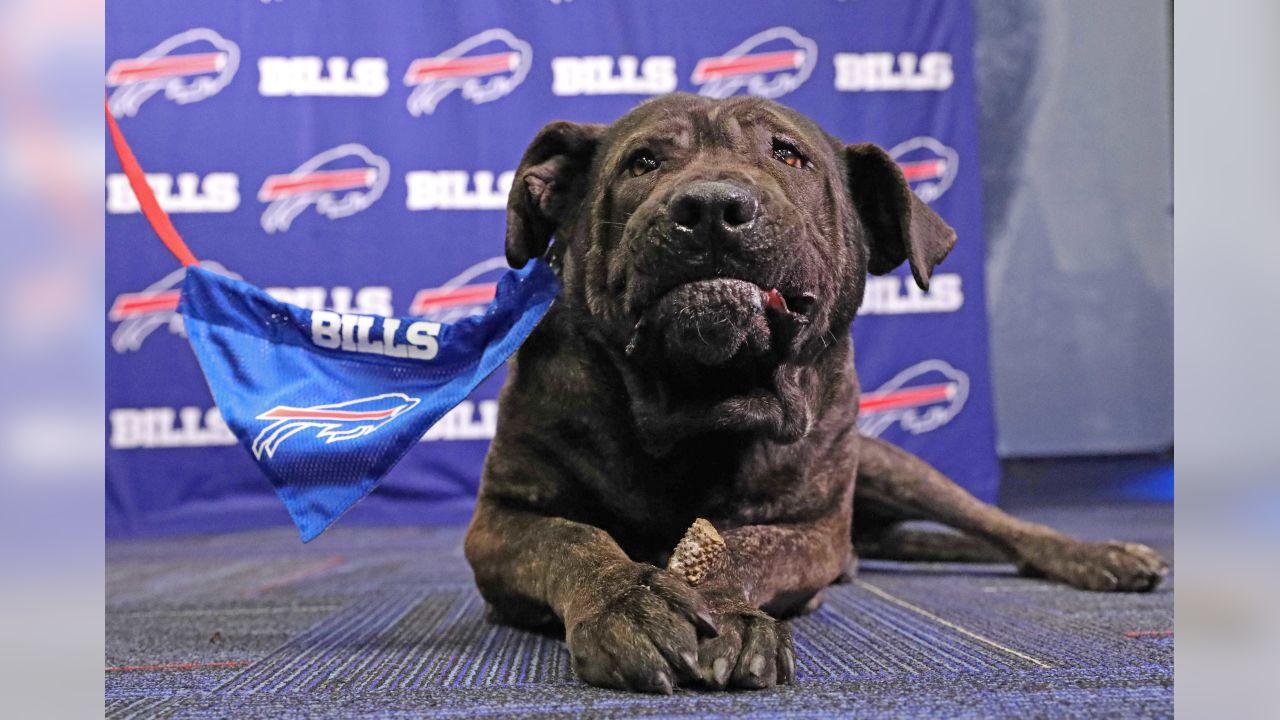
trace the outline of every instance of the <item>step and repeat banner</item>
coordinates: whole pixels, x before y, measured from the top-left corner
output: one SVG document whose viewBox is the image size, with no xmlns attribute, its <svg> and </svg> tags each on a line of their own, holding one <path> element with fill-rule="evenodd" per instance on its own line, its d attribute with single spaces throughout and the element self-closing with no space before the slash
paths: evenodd
<svg viewBox="0 0 1280 720">
<path fill-rule="evenodd" d="M 958 230 L 959 244 L 922 293 L 905 269 L 871 280 L 854 333 L 864 392 L 862 430 L 915 451 L 983 498 L 993 498 L 999 474 L 994 449 L 982 275 L 983 247 L 972 47 L 972 8 L 968 2 L 768 2 L 542 0 L 465 2 L 296 0 L 116 1 L 108 4 L 105 94 L 163 206 L 206 268 L 252 282 L 278 298 L 307 308 L 452 321 L 484 309 L 503 268 L 504 203 L 519 157 L 540 127 L 550 121 L 610 122 L 647 97 L 677 91 L 720 97 L 748 93 L 770 97 L 804 112 L 847 142 L 879 142 L 898 160 L 916 193 Z M 174 311 L 183 272 L 150 231 L 115 157 L 109 153 L 105 182 L 107 221 L 107 527 L 112 536 L 224 530 L 290 522 L 270 487 L 221 421 Z M 348 520 L 355 522 L 464 522 L 469 515 L 483 457 L 494 431 L 500 371 L 433 429 Z"/>
</svg>

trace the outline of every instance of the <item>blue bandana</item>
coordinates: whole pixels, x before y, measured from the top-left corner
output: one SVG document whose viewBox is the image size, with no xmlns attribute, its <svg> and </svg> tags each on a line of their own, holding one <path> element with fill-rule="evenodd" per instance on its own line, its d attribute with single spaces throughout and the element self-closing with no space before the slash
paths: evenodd
<svg viewBox="0 0 1280 720">
<path fill-rule="evenodd" d="M 193 266 L 188 267 L 179 308 L 192 346 L 224 420 L 270 480 L 306 542 L 319 535 L 343 513 L 368 494 L 434 423 L 460 402 L 515 351 L 545 313 L 559 290 L 559 282 L 547 264 L 535 260 L 520 271 L 508 271 L 498 283 L 495 299 L 484 314 L 446 325 L 413 317 L 389 318 L 305 309 L 276 300 L 254 286 Z"/>
<path fill-rule="evenodd" d="M 519 271 L 508 271 L 498 282 L 495 298 L 484 314 L 446 325 L 414 317 L 389 318 L 306 309 L 278 301 L 254 286 L 202 269 L 158 202 L 105 100 L 106 122 L 122 166 L 144 215 L 163 243 L 187 269 L 178 310 L 184 317 L 188 336 L 224 421 L 270 480 L 306 542 L 319 535 L 356 502 L 365 497 L 436 421 L 458 404 L 517 349 L 547 311 L 559 290 L 559 281 L 548 265 L 536 259 Z"/>
</svg>

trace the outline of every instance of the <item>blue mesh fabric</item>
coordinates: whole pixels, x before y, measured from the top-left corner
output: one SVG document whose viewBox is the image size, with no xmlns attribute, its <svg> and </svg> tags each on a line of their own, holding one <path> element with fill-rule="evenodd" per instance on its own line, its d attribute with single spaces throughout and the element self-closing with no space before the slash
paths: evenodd
<svg viewBox="0 0 1280 720">
<path fill-rule="evenodd" d="M 284 502 L 304 542 L 313 539 L 371 490 L 436 421 L 461 401 L 516 350 L 546 312 L 560 287 L 548 265 L 535 260 L 520 271 L 508 271 L 499 282 L 495 298 L 486 313 L 449 324 L 429 323 L 418 317 L 372 318 L 309 310 L 278 301 L 250 284 L 195 267 L 188 269 L 179 310 L 184 316 L 190 342 L 221 413 L 240 443 L 249 450 Z"/>
</svg>

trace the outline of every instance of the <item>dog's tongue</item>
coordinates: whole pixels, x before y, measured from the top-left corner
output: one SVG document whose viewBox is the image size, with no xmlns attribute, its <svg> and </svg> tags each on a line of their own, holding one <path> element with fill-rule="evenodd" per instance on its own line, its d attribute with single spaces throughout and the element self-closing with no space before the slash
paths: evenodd
<svg viewBox="0 0 1280 720">
<path fill-rule="evenodd" d="M 786 311 L 789 309 L 785 299 L 782 295 L 775 287 L 763 293 L 765 304 L 768 308 L 781 311 Z"/>
</svg>

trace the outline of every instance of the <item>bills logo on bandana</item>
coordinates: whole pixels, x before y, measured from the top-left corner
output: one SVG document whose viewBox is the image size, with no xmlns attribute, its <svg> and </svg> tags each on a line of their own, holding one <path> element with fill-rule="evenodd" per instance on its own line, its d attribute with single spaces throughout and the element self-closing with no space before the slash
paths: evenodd
<svg viewBox="0 0 1280 720">
<path fill-rule="evenodd" d="M 495 296 L 498 278 L 507 270 L 506 258 L 497 256 L 473 265 L 436 288 L 420 290 L 415 296 L 409 310 L 410 315 L 420 316 L 433 321 L 444 323 L 452 323 L 464 317 L 483 314 Z"/>
<path fill-rule="evenodd" d="M 918 197 L 926 203 L 930 203 L 942 196 L 954 182 L 959 169 L 959 157 L 957 152 L 934 138 L 926 136 L 920 136 L 905 141 L 893 147 L 889 153 L 899 165 L 906 179 Z"/>
<path fill-rule="evenodd" d="M 257 286 L 188 266 L 178 310 L 183 316 L 188 337 L 223 420 L 259 464 L 293 517 L 303 541 L 309 541 L 375 488 L 388 471 L 440 420 L 511 356 L 553 303 L 561 286 L 552 268 L 539 259 L 518 270 L 507 270 L 498 281 L 493 300 L 483 315 L 447 325 L 417 318 L 380 317 L 313 310 L 281 302 Z"/>
<path fill-rule="evenodd" d="M 380 198 L 388 183 L 390 172 L 389 162 L 360 144 L 348 143 L 320 153 L 288 174 L 268 176 L 259 190 L 258 199 L 269 204 L 262 214 L 261 225 L 266 232 L 287 231 L 295 218 L 309 206 L 314 205 L 318 213 L 330 219 L 346 217 L 366 209 Z"/>
<path fill-rule="evenodd" d="M 108 320 L 120 323 L 112 335 L 112 346 L 119 354 L 140 349 L 144 341 L 159 327 L 168 326 L 171 333 L 184 336 L 182 317 L 176 312 L 180 299 L 180 288 L 186 273 L 185 267 L 173 271 L 140 292 L 126 293 L 117 296 L 108 313 Z M 219 274 L 239 279 L 239 275 L 229 271 L 219 263 L 207 260 L 201 262 L 201 267 Z"/>
<path fill-rule="evenodd" d="M 156 93 L 163 90 L 166 98 L 180 105 L 200 101 L 218 93 L 229 84 L 238 69 L 240 52 L 236 44 L 207 28 L 195 28 L 169 38 L 137 57 L 117 60 L 110 65 L 106 78 L 107 85 L 118 88 L 109 97 L 108 106 L 115 117 L 135 116 L 142 105 Z"/>
<path fill-rule="evenodd" d="M 258 460 L 265 454 L 269 458 L 274 457 L 276 451 L 285 440 L 304 430 L 316 430 L 315 435 L 327 444 L 360 438 L 371 434 L 418 405 L 421 400 L 399 393 L 390 393 L 343 402 L 305 407 L 277 406 L 257 416 L 258 420 L 273 421 L 260 432 L 253 442 L 252 451 Z"/>
<path fill-rule="evenodd" d="M 693 84 L 701 86 L 700 95 L 716 98 L 725 98 L 745 89 L 747 94 L 770 98 L 776 98 L 793 91 L 808 79 L 817 61 L 817 44 L 790 27 L 775 27 L 754 35 L 721 56 L 700 59 L 690 77 Z"/>
<path fill-rule="evenodd" d="M 858 423 L 860 432 L 866 436 L 878 437 L 896 423 L 905 431 L 915 435 L 934 430 L 950 422 L 963 409 L 969 393 L 969 379 L 967 374 L 938 359 L 930 359 L 907 368 L 873 391 L 862 395 Z"/>
<path fill-rule="evenodd" d="M 496 28 L 479 33 L 446 50 L 436 57 L 415 59 L 409 66 L 404 77 L 404 84 L 414 88 L 407 102 L 408 111 L 415 117 L 433 113 L 440 102 L 458 89 L 463 98 L 474 104 L 491 102 L 509 94 L 525 80 L 532 63 L 532 50 L 530 45 L 504 29 Z"/>
</svg>

